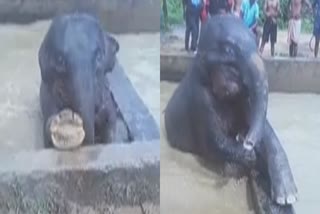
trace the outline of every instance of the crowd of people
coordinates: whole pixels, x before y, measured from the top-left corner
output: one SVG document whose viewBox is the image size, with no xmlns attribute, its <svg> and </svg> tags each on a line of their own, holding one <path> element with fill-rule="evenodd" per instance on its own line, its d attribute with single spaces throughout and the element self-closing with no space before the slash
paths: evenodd
<svg viewBox="0 0 320 214">
<path fill-rule="evenodd" d="M 241 18 L 246 26 L 256 35 L 257 41 L 257 45 L 261 54 L 263 53 L 265 45 L 270 42 L 271 57 L 275 55 L 275 45 L 277 41 L 277 19 L 281 16 L 280 5 L 280 0 L 264 0 L 263 11 L 265 15 L 265 19 L 263 25 L 262 37 L 260 43 L 260 36 L 258 36 L 258 23 L 260 15 L 259 13 L 260 9 L 257 0 L 183 0 L 183 12 L 186 23 L 185 42 L 185 49 L 188 51 L 196 52 L 199 33 L 199 28 L 200 22 L 205 22 L 208 18 L 218 14 L 225 14 L 229 13 Z M 288 0 L 288 6 L 289 12 L 288 33 L 289 55 L 291 57 L 296 57 L 298 52 L 299 37 L 301 32 L 301 20 L 302 6 L 305 4 L 314 15 L 313 35 L 315 39 L 314 56 L 317 57 L 319 49 L 320 33 L 320 0 L 314 0 L 312 4 L 307 0 Z M 191 46 L 190 43 L 190 36 L 191 38 Z"/>
</svg>

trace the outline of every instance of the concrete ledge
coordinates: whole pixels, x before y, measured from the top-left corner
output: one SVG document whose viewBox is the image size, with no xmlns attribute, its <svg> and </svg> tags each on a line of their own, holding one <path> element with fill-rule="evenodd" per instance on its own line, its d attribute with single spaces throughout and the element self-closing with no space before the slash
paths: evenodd
<svg viewBox="0 0 320 214">
<path fill-rule="evenodd" d="M 83 11 L 95 14 L 100 18 L 103 24 L 109 32 L 117 33 L 140 32 L 146 31 L 159 32 L 160 20 L 161 1 L 157 0 L 94 0 L 92 1 L 84 0 L 7 0 L 0 0 L 0 22 L 5 23 L 18 23 L 23 24 L 45 19 L 49 19 L 56 15 L 76 11 Z"/>
<path fill-rule="evenodd" d="M 125 73 L 122 67 L 117 63 L 113 71 L 107 75 L 109 80 L 111 90 L 114 98 L 119 108 L 123 118 L 126 123 L 131 134 L 135 141 L 149 141 L 151 140 L 160 139 L 160 134 L 159 129 L 153 117 L 143 102 Z"/>
<path fill-rule="evenodd" d="M 264 60 L 266 69 L 268 73 L 270 91 L 273 92 L 300 93 L 320 93 L 320 60 L 311 59 L 303 58 L 292 59 L 284 57 L 282 58 L 265 58 Z M 160 60 L 161 73 L 160 76 L 161 80 L 176 81 L 180 81 L 189 66 L 192 62 L 193 56 L 185 53 L 174 52 L 176 53 L 161 53 Z"/>
<path fill-rule="evenodd" d="M 0 154 L 0 213 L 103 213 L 145 213 L 146 209 L 152 210 L 147 213 L 159 213 L 160 193 L 160 160 L 159 141 L 153 142 L 135 142 L 131 144 L 116 144 L 92 146 L 85 147 L 71 152 L 64 152 L 53 150 L 31 151 L 21 152 L 13 154 Z"/>
</svg>

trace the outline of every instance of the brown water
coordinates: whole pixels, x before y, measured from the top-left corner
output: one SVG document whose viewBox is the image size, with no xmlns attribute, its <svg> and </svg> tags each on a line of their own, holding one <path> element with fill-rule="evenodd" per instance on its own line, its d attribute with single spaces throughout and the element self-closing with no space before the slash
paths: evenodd
<svg viewBox="0 0 320 214">
<path fill-rule="evenodd" d="M 161 116 L 161 211 L 164 213 L 173 214 L 197 213 L 234 214 L 251 213 L 250 207 L 247 202 L 247 192 L 245 181 L 237 181 L 233 179 L 224 179 L 220 176 L 203 168 L 195 159 L 192 155 L 179 152 L 172 149 L 168 146 L 165 136 L 162 118 Z M 272 93 L 269 97 L 268 117 L 285 149 L 287 153 L 299 191 L 299 201 L 295 204 L 296 214 L 320 214 L 320 197 L 318 193 L 320 189 L 320 185 L 318 181 L 320 176 L 320 149 L 319 138 L 320 116 L 319 112 L 320 100 L 320 95 L 302 94 L 288 94 Z M 172 83 L 165 82 L 161 82 L 161 113 L 177 85 Z"/>
<path fill-rule="evenodd" d="M 1 151 L 31 150 L 43 148 L 41 117 L 39 102 L 39 96 L 40 74 L 37 55 L 40 44 L 51 22 L 45 21 L 23 26 L 9 25 L 0 25 L 0 69 L 1 73 L 0 80 L 0 139 L 1 143 L 0 147 Z M 159 113 L 159 99 L 160 93 L 159 68 L 160 64 L 159 57 L 160 45 L 158 41 L 161 35 L 157 34 L 115 35 L 120 45 L 119 62 L 124 68 L 130 79 L 144 102 L 148 107 L 159 125 L 160 124 Z"/>
</svg>

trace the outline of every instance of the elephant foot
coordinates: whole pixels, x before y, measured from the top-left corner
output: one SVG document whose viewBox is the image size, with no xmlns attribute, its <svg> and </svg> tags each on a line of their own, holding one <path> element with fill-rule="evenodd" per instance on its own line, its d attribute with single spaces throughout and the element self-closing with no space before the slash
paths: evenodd
<svg viewBox="0 0 320 214">
<path fill-rule="evenodd" d="M 297 201 L 298 197 L 298 193 L 297 188 L 293 179 L 292 172 L 291 174 L 290 168 L 284 169 L 283 170 L 283 166 L 282 165 L 282 169 L 279 169 L 272 172 L 271 177 L 271 196 L 274 201 L 278 204 L 281 205 L 292 204 Z M 277 166 L 281 168 L 281 164 L 277 164 L 279 165 Z"/>
<path fill-rule="evenodd" d="M 63 110 L 58 114 L 52 117 L 51 124 L 50 122 L 49 130 L 51 138 L 51 140 L 54 146 L 58 149 L 64 150 L 73 149 L 80 146 L 83 142 L 85 136 L 85 132 L 83 126 L 83 122 L 80 116 L 69 109 L 64 109 L 66 110 Z"/>
</svg>

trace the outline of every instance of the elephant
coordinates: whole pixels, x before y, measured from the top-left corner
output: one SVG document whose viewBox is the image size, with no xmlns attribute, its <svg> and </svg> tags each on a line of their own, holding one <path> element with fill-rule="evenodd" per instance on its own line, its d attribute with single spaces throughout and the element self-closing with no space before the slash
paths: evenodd
<svg viewBox="0 0 320 214">
<path fill-rule="evenodd" d="M 103 30 L 98 19 L 91 15 L 84 13 L 77 12 L 58 16 L 53 19 L 49 28 L 42 42 L 38 52 L 38 58 L 41 75 L 40 96 L 40 103 L 44 121 L 43 127 L 44 135 L 45 147 L 54 147 L 63 149 L 76 147 L 82 144 L 87 145 L 95 143 L 107 143 L 115 141 L 128 140 L 128 136 L 127 129 L 119 132 L 117 128 L 118 119 L 117 118 L 118 110 L 109 86 L 107 75 L 108 72 L 112 72 L 117 60 L 117 54 L 120 48 L 118 41 L 107 32 Z"/>
<path fill-rule="evenodd" d="M 268 78 L 262 58 L 259 54 L 253 33 L 237 17 L 230 15 L 216 15 L 208 20 L 202 27 L 200 35 L 198 50 L 191 65 L 170 99 L 164 111 L 164 121 L 168 142 L 173 148 L 202 157 L 209 162 L 217 158 L 227 163 L 236 163 L 247 169 L 257 171 L 270 181 L 270 197 L 274 203 L 280 206 L 292 205 L 297 199 L 298 192 L 289 164 L 287 156 L 275 132 L 267 118 L 268 92 L 269 94 Z"/>
</svg>

